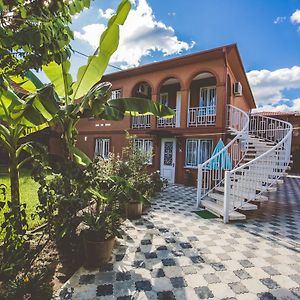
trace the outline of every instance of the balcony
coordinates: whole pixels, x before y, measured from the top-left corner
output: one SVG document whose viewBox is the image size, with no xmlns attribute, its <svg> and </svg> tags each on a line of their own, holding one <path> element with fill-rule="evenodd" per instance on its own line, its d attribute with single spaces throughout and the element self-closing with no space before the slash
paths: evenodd
<svg viewBox="0 0 300 300">
<path fill-rule="evenodd" d="M 141 116 L 135 116 L 131 117 L 131 128 L 134 129 L 143 129 L 150 128 L 151 126 L 150 115 L 143 115 Z"/>
<path fill-rule="evenodd" d="M 195 127 L 204 126 L 215 125 L 216 119 L 216 108 L 215 104 L 210 106 L 200 107 L 195 107 L 189 108 L 188 113 L 188 127 Z"/>
<path fill-rule="evenodd" d="M 157 128 L 171 128 L 180 127 L 180 116 L 176 111 L 176 109 L 174 109 L 172 110 L 176 113 L 175 114 L 172 118 L 158 118 L 157 121 Z"/>
</svg>

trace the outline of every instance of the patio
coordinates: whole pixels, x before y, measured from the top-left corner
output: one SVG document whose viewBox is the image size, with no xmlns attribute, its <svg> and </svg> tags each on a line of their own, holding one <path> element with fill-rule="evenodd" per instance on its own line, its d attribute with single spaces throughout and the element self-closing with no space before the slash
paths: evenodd
<svg viewBox="0 0 300 300">
<path fill-rule="evenodd" d="M 270 193 L 268 202 L 261 205 L 265 207 L 247 216 L 247 221 L 224 225 L 220 219 L 203 219 L 193 213 L 197 191 L 193 187 L 170 186 L 159 195 L 149 211 L 141 219 L 134 222 L 125 221 L 124 230 L 124 239 L 118 241 L 111 262 L 99 270 L 79 269 L 58 293 L 57 299 L 179 299 L 248 299 L 299 299 L 300 293 L 300 179 L 286 177 L 285 182 L 275 193 Z"/>
</svg>

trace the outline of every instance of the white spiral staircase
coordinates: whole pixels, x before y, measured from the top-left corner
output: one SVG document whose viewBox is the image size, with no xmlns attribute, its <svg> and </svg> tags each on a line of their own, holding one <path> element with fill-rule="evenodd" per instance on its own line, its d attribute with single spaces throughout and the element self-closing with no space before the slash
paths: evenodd
<svg viewBox="0 0 300 300">
<path fill-rule="evenodd" d="M 286 171 L 289 167 L 290 161 L 292 130 L 292 125 L 287 122 L 255 114 L 250 116 L 246 113 L 238 108 L 228 104 L 227 126 L 229 135 L 234 136 L 222 150 L 202 164 L 198 165 L 197 205 L 202 206 L 214 214 L 223 218 L 225 224 L 231 220 L 241 220 L 246 218 L 245 211 L 258 209 L 258 203 L 269 199 L 262 193 L 276 190 L 276 184 L 283 182 L 282 177 L 286 175 Z M 230 169 L 226 170 L 228 164 L 228 160 L 231 161 Z"/>
</svg>

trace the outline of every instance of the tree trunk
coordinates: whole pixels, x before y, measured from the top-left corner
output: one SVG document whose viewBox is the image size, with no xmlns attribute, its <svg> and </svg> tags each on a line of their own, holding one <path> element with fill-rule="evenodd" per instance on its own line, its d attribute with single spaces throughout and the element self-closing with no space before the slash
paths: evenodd
<svg viewBox="0 0 300 300">
<path fill-rule="evenodd" d="M 20 201 L 19 180 L 19 173 L 18 166 L 17 168 L 18 163 L 16 155 L 16 152 L 12 152 L 14 153 L 10 153 L 9 171 L 10 179 L 11 199 L 11 211 L 14 215 L 15 220 L 15 224 L 14 228 L 16 232 L 21 233 L 22 231 L 21 219 L 20 210 Z"/>
<path fill-rule="evenodd" d="M 14 152 L 15 153 L 10 153 L 9 172 L 10 177 L 11 195 L 11 200 L 14 204 L 19 205 L 20 205 L 20 201 L 19 182 L 19 172 L 17 166 L 18 162 L 17 161 L 16 153 Z"/>
</svg>

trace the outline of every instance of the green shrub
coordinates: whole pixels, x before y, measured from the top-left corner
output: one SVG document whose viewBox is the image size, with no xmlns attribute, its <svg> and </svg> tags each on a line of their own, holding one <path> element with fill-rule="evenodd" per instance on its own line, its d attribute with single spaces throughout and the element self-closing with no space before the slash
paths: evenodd
<svg viewBox="0 0 300 300">
<path fill-rule="evenodd" d="M 7 283 L 4 288 L 4 294 L 0 295 L 2 300 L 22 300 L 26 299 L 31 300 L 50 300 L 52 297 L 52 288 L 49 284 L 45 279 L 47 275 L 46 270 L 39 270 L 34 272 L 24 273 L 20 273 L 15 279 L 8 282 Z"/>
</svg>

